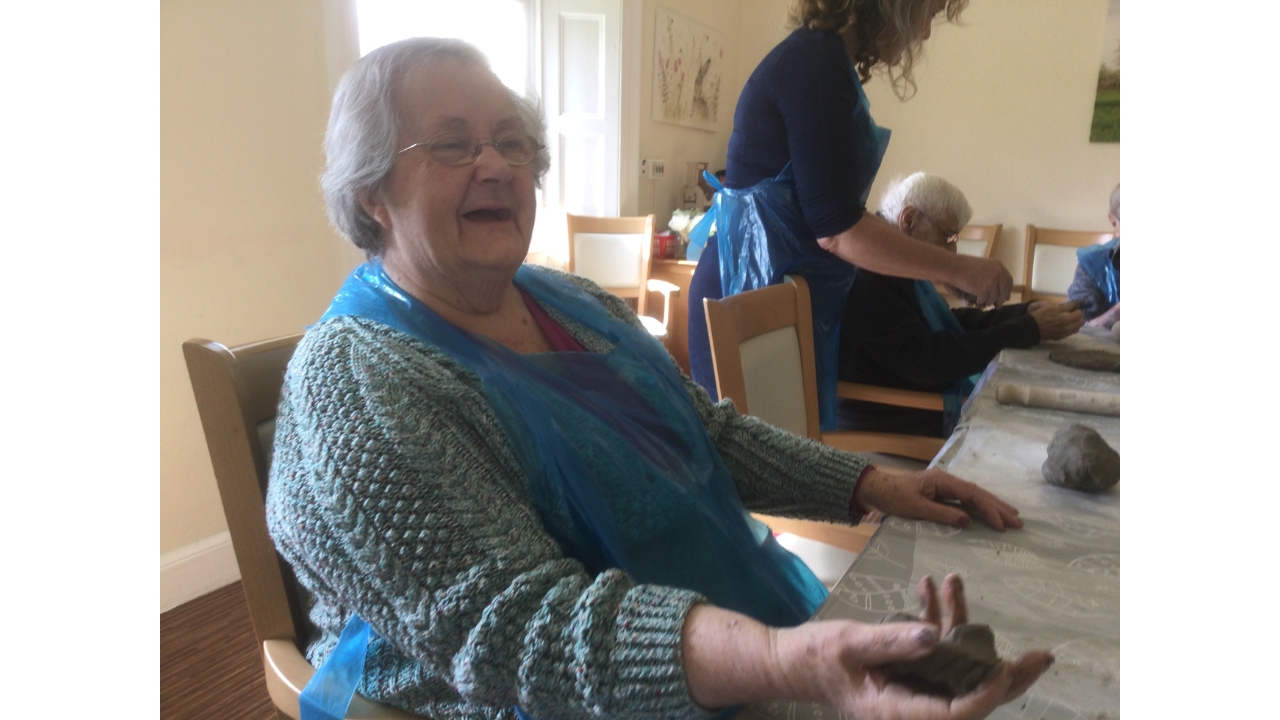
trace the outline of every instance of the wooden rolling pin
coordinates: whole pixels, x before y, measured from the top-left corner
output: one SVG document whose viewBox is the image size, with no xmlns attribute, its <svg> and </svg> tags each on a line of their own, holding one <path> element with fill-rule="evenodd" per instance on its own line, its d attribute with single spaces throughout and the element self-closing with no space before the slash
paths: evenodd
<svg viewBox="0 0 1280 720">
<path fill-rule="evenodd" d="M 996 399 L 1000 403 L 1114 416 L 1120 416 L 1120 399 L 1118 394 L 1003 383 L 996 388 Z"/>
</svg>

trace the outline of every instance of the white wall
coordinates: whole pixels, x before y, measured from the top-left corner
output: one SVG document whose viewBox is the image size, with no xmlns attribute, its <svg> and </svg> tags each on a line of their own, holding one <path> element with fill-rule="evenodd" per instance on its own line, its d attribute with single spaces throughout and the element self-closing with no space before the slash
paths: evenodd
<svg viewBox="0 0 1280 720">
<path fill-rule="evenodd" d="M 324 160 L 320 145 L 328 112 L 329 90 L 320 4 L 306 0 L 165 0 L 161 5 L 161 397 L 160 554 L 173 557 L 224 531 L 226 527 L 180 346 L 187 338 L 202 337 L 232 345 L 298 331 L 321 315 L 347 268 L 340 241 L 328 226 L 317 181 Z"/>
<path fill-rule="evenodd" d="M 1119 145 L 1088 142 L 1108 0 L 984 0 L 970 4 L 962 17 L 963 26 L 939 25 L 925 46 L 925 58 L 915 73 L 919 92 L 907 102 L 899 102 L 885 79 L 875 78 L 866 87 L 876 121 L 894 132 L 871 196 L 872 207 L 891 178 L 922 170 L 947 178 L 964 191 L 974 209 L 973 224 L 1005 224 L 993 255 L 1005 263 L 1017 282 L 1021 282 L 1025 225 L 1087 230 L 1108 230 L 1108 197 L 1120 178 Z"/>
</svg>

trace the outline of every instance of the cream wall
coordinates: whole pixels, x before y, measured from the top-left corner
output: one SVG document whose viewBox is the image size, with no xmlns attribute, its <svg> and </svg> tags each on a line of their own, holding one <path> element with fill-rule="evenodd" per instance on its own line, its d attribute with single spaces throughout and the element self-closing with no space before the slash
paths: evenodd
<svg viewBox="0 0 1280 720">
<path fill-rule="evenodd" d="M 664 228 L 678 202 L 680 189 L 687 181 L 687 162 L 708 161 L 712 171 L 724 167 L 734 112 L 742 86 L 758 62 L 785 34 L 784 26 L 787 3 L 776 0 L 691 0 L 673 1 L 643 0 L 640 70 L 640 157 L 659 158 L 667 161 L 667 177 L 662 180 L 640 180 L 636 198 L 624 198 L 623 207 L 634 207 L 641 213 L 655 212 L 658 228 Z M 651 111 L 656 13 L 659 4 L 674 13 L 719 31 L 724 43 L 724 62 L 718 123 L 714 132 L 652 120 Z"/>
<path fill-rule="evenodd" d="M 347 267 L 338 238 L 327 224 L 316 179 L 322 168 L 321 139 L 327 117 L 329 94 L 321 5 L 311 0 L 165 0 L 161 5 L 161 555 L 216 534 L 226 527 L 180 346 L 193 336 L 213 339 L 231 345 L 299 331 L 322 313 Z"/>
<path fill-rule="evenodd" d="M 876 121 L 894 132 L 871 196 L 872 207 L 891 178 L 923 170 L 945 177 L 964 191 L 974 209 L 973 224 L 1005 224 L 994 253 L 1021 283 L 1025 225 L 1088 230 L 1107 230 L 1108 197 L 1120 178 L 1119 144 L 1088 143 L 1108 0 L 982 0 L 972 2 L 962 17 L 963 26 L 939 25 L 925 47 L 925 62 L 917 66 L 918 93 L 906 103 L 898 101 L 884 79 L 874 78 L 866 87 Z"/>
<path fill-rule="evenodd" d="M 662 158 L 666 163 L 666 177 L 660 180 L 640 179 L 635 206 L 640 214 L 655 213 L 658 230 L 665 229 L 672 212 L 678 205 L 680 188 L 687 183 L 687 161 L 708 161 L 713 171 L 724 166 L 727 145 L 732 126 L 732 113 L 745 78 L 738 63 L 740 15 L 737 0 L 704 0 L 700 2 L 662 2 L 643 0 L 641 18 L 641 39 L 639 113 L 640 118 L 639 143 L 641 158 Z M 659 5 L 676 14 L 719 31 L 723 41 L 724 59 L 717 127 L 714 132 L 652 120 L 651 112 L 656 13 Z"/>
</svg>

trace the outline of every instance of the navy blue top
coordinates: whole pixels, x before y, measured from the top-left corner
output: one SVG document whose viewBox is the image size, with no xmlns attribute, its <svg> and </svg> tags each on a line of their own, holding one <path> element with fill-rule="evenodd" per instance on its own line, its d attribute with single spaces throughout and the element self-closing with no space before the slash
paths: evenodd
<svg viewBox="0 0 1280 720">
<path fill-rule="evenodd" d="M 833 236 L 850 229 L 864 214 L 865 198 L 880 160 L 866 131 L 855 123 L 855 111 L 862 100 L 857 79 L 842 39 L 836 32 L 800 28 L 792 32 L 760 62 L 743 88 L 734 114 L 734 127 L 728 146 L 725 185 L 740 190 L 777 175 L 790 163 L 794 174 L 796 192 L 805 220 L 817 238 Z M 718 399 L 702 300 L 707 297 L 718 299 L 722 296 L 717 243 L 709 242 L 691 281 L 688 305 L 688 343 L 691 378 L 707 390 L 712 399 Z"/>
<path fill-rule="evenodd" d="M 861 217 L 865 207 L 858 201 L 864 189 L 853 169 L 868 163 L 860 155 L 854 112 L 860 102 L 858 84 L 842 38 L 836 32 L 802 29 L 795 30 L 763 59 L 744 86 L 735 111 L 733 132 L 728 144 L 726 186 L 736 189 L 749 187 L 764 179 L 774 177 L 790 162 L 794 173 L 797 193 L 806 221 L 817 237 L 834 236 L 848 229 Z M 869 160 L 878 167 L 879 157 Z"/>
</svg>

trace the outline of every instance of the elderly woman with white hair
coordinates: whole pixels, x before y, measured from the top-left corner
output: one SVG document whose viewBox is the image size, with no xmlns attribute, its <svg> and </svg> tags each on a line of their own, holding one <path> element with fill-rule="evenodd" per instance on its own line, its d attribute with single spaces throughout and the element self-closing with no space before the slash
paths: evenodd
<svg viewBox="0 0 1280 720">
<path fill-rule="evenodd" d="M 1027 689 L 1052 659 L 1035 651 L 1002 666 L 972 693 L 950 700 L 923 696 L 887 680 L 878 665 L 928 655 L 949 626 L 965 621 L 964 596 L 957 578 L 921 582 L 922 622 L 870 624 L 807 621 L 827 591 L 747 510 L 850 523 L 858 506 L 964 527 L 972 510 L 996 529 L 1021 526 L 1014 509 L 976 486 L 937 470 L 890 476 L 862 459 L 786 433 L 707 400 L 622 301 L 583 278 L 524 264 L 535 220 L 535 189 L 549 161 L 536 107 L 504 87 L 476 49 L 459 41 L 418 38 L 379 48 L 351 67 L 336 93 L 325 143 L 327 166 L 322 182 L 332 221 L 371 260 L 350 275 L 327 312 L 303 337 L 285 375 L 267 501 L 269 531 L 302 585 L 311 591 L 309 660 L 354 656 L 355 690 L 375 700 L 435 718 L 698 718 L 753 701 L 792 699 L 827 703 L 853 716 L 978 718 Z"/>
<path fill-rule="evenodd" d="M 860 267 L 856 272 L 841 321 L 840 380 L 943 394 L 946 408 L 942 413 L 843 399 L 838 403 L 839 423 L 841 428 L 947 437 L 957 421 L 962 400 L 974 388 L 970 376 L 981 372 L 1002 348 L 1029 348 L 1044 340 L 1057 340 L 1079 331 L 1084 319 L 1074 302 L 1016 304 L 985 311 L 975 308 L 950 308 L 930 282 L 887 276 Z M 918 172 L 891 184 L 882 197 L 878 214 L 915 240 L 955 253 L 957 236 L 973 215 L 970 205 L 958 187 L 938 177 Z"/>
</svg>

